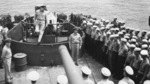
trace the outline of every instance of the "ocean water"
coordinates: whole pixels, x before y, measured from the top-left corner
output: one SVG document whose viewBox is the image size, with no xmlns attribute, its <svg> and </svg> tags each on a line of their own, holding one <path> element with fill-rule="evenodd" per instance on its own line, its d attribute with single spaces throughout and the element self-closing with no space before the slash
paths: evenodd
<svg viewBox="0 0 150 84">
<path fill-rule="evenodd" d="M 113 17 L 118 17 L 118 20 L 123 20 L 125 21 L 127 26 L 138 29 L 150 30 L 150 28 L 148 24 L 148 19 L 150 15 L 150 0 L 0 0 L 0 14 L 8 14 L 8 13 L 12 15 L 28 13 L 31 15 L 34 15 L 34 8 L 35 6 L 40 4 L 44 4 L 47 6 L 48 10 L 59 13 L 64 13 L 69 15 L 71 13 L 81 14 L 92 15 L 93 17 L 100 18 L 104 18 L 110 20 L 112 20 Z"/>
</svg>

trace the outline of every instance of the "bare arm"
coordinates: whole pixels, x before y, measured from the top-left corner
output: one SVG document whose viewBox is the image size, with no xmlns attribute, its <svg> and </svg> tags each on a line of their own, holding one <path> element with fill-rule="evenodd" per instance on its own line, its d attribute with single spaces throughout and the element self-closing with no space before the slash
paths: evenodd
<svg viewBox="0 0 150 84">
<path fill-rule="evenodd" d="M 6 55 L 6 50 L 5 51 L 3 48 L 1 57 L 3 60 Z"/>
</svg>

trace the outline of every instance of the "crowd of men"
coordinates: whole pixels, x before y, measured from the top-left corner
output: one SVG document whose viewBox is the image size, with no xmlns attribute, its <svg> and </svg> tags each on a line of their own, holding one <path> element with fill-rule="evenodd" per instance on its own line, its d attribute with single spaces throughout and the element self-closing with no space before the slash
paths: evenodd
<svg viewBox="0 0 150 84">
<path fill-rule="evenodd" d="M 104 19 L 98 20 L 90 19 L 84 20 L 82 24 L 81 25 L 81 30 L 84 31 L 85 35 L 84 37 L 83 35 L 83 40 L 82 51 L 86 50 L 94 59 L 102 64 L 106 67 L 111 71 L 113 77 L 119 80 L 120 80 L 124 77 L 125 67 L 127 66 L 131 67 L 132 70 L 133 68 L 133 74 L 129 74 L 129 78 L 135 82 L 135 84 L 143 84 L 144 81 L 149 80 L 150 80 L 150 64 L 149 60 L 150 50 L 150 32 L 148 32 L 145 30 L 141 30 L 128 27 L 125 26 L 125 22 L 123 21 L 118 21 L 117 18 L 114 18 L 113 21 L 106 20 Z M 129 84 L 134 84 L 132 83 L 126 83 Z"/>
</svg>

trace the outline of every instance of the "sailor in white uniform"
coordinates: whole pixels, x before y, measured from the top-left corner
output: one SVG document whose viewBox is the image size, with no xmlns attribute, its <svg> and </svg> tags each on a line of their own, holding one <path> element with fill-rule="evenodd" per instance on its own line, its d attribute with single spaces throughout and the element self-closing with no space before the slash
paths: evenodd
<svg viewBox="0 0 150 84">
<path fill-rule="evenodd" d="M 129 76 L 133 75 L 134 73 L 133 69 L 129 66 L 126 66 L 125 69 L 124 76 L 125 77 L 118 82 L 123 81 L 127 82 L 127 84 L 136 84 L 134 82 Z"/>
<path fill-rule="evenodd" d="M 114 84 L 114 82 L 108 79 L 111 75 L 111 73 L 109 69 L 105 67 L 104 66 L 101 70 L 102 76 L 102 80 L 97 83 L 98 84 Z"/>
<path fill-rule="evenodd" d="M 74 33 L 71 34 L 69 38 L 69 46 L 71 50 L 71 54 L 72 58 L 74 61 L 77 66 L 78 64 L 78 62 L 77 61 L 79 56 L 79 52 L 82 44 L 82 39 L 80 35 L 80 33 L 79 35 L 77 28 L 76 30 L 75 28 Z"/>
<path fill-rule="evenodd" d="M 88 77 L 90 76 L 92 72 L 91 71 L 87 66 L 83 66 L 81 69 L 82 71 L 82 75 L 84 84 L 94 84 L 94 82 Z"/>
<path fill-rule="evenodd" d="M 8 37 L 5 41 L 5 46 L 3 48 L 1 57 L 3 61 L 4 68 L 5 72 L 5 81 L 6 83 L 10 83 L 12 81 L 11 78 L 12 80 L 11 69 L 11 65 L 12 53 L 10 47 L 11 39 L 9 38 Z"/>
<path fill-rule="evenodd" d="M 43 7 L 41 7 L 40 10 L 37 10 L 35 16 L 35 25 L 36 29 L 35 27 L 35 32 L 39 33 L 38 42 L 39 43 L 40 43 L 44 33 L 46 22 L 46 14 Z"/>
</svg>

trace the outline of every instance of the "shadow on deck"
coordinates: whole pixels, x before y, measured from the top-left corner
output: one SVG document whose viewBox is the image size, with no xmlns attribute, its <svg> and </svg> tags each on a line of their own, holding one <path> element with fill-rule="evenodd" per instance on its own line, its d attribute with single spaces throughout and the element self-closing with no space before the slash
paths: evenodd
<svg viewBox="0 0 150 84">
<path fill-rule="evenodd" d="M 58 65 L 60 66 L 47 67 L 31 66 L 33 67 L 29 66 L 28 66 L 26 70 L 19 72 L 15 72 L 13 68 L 12 70 L 13 80 L 13 84 L 31 84 L 30 80 L 27 77 L 27 75 L 30 71 L 35 70 L 38 72 L 39 72 L 40 76 L 40 77 L 36 84 L 57 84 L 57 76 L 60 75 L 65 74 L 65 71 L 63 65 Z M 87 55 L 83 56 L 83 57 L 79 59 L 79 66 L 77 68 L 79 69 L 79 73 L 81 73 L 81 70 L 80 70 L 82 66 L 88 66 L 92 71 L 92 75 L 89 77 L 96 83 L 101 80 L 101 76 L 102 78 L 100 71 L 103 66 L 104 65 L 102 65 L 97 62 L 91 57 Z M 4 84 L 4 70 L 2 69 L 0 69 L 0 84 Z M 111 77 L 109 78 L 114 81 L 115 83 L 118 81 L 116 80 Z"/>
</svg>

